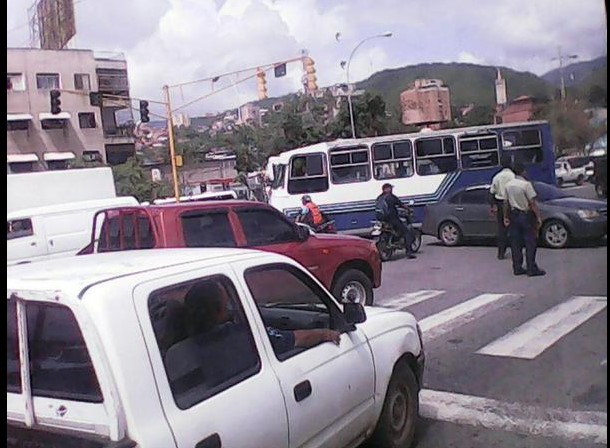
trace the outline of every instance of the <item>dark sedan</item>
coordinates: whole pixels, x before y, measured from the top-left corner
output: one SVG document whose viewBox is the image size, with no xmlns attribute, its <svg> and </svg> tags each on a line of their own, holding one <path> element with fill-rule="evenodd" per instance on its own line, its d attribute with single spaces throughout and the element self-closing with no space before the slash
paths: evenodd
<svg viewBox="0 0 610 448">
<path fill-rule="evenodd" d="M 607 201 L 576 198 L 553 186 L 538 182 L 532 182 L 537 194 L 537 199 L 542 216 L 543 223 L 540 235 L 540 242 L 551 248 L 562 248 L 579 240 L 601 239 L 607 234 Z M 496 234 L 496 217 L 490 213 L 489 196 L 489 184 L 465 188 L 437 203 L 426 206 L 422 229 L 422 233 L 438 237 L 446 246 L 455 246 L 468 239 L 494 238 Z"/>
</svg>

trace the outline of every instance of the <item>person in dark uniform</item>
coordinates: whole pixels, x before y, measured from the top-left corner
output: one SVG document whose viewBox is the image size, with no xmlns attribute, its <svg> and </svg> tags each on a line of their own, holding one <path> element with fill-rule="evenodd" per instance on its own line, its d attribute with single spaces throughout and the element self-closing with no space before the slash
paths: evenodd
<svg viewBox="0 0 610 448">
<path fill-rule="evenodd" d="M 383 207 L 376 205 L 376 209 L 382 210 L 378 219 L 386 222 L 391 225 L 394 230 L 400 237 L 405 239 L 406 258 L 410 259 L 415 259 L 416 257 L 412 250 L 412 246 L 414 241 L 414 237 L 408 229 L 406 225 L 401 221 L 398 212 L 398 208 L 409 209 L 401 201 L 398 197 L 393 194 L 393 186 L 387 183 L 382 186 L 382 193 L 376 198 L 376 204 L 383 204 Z"/>
<path fill-rule="evenodd" d="M 505 258 L 506 252 L 509 245 L 508 229 L 504 224 L 504 203 L 506 199 L 505 187 L 507 183 L 515 178 L 515 174 L 511 169 L 511 161 L 509 156 L 503 155 L 501 162 L 502 169 L 493 177 L 490 190 L 491 213 L 497 216 L 497 239 L 498 251 L 497 258 L 501 260 Z"/>
<path fill-rule="evenodd" d="M 507 183 L 505 188 L 506 194 L 506 200 L 504 204 L 504 222 L 507 227 L 509 226 L 513 269 L 514 275 L 541 276 L 547 274 L 536 263 L 537 239 L 538 232 L 542 224 L 541 214 L 535 199 L 536 193 L 531 182 L 525 179 L 525 168 L 522 163 L 516 162 L 513 167 L 516 177 Z M 523 268 L 523 250 L 524 246 L 526 254 L 526 269 Z"/>
</svg>

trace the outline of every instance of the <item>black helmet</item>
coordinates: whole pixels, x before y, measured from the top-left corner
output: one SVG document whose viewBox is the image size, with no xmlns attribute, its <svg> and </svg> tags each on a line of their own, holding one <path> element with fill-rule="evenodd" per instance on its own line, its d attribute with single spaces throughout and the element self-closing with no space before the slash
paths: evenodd
<svg viewBox="0 0 610 448">
<path fill-rule="evenodd" d="M 393 188 L 393 185 L 389 183 L 385 183 L 384 185 L 383 183 L 382 190 L 391 189 Z"/>
<path fill-rule="evenodd" d="M 301 199 L 303 203 L 304 202 L 307 203 L 312 201 L 311 197 L 308 195 L 303 195 Z"/>
</svg>

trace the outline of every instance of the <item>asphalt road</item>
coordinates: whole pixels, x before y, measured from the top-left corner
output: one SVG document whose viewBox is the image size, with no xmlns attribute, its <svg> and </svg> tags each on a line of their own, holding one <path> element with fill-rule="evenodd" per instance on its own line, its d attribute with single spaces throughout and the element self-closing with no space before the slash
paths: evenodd
<svg viewBox="0 0 610 448">
<path fill-rule="evenodd" d="M 548 272 L 545 277 L 531 278 L 513 276 L 510 259 L 498 261 L 493 242 L 454 248 L 443 247 L 433 238 L 425 237 L 417 260 L 397 259 L 384 264 L 382 287 L 376 291 L 376 305 L 411 311 L 418 318 L 423 331 L 427 361 L 420 413 L 422 418 L 417 431 L 417 448 L 523 447 L 532 448 L 587 447 L 607 445 L 607 243 L 560 250 L 538 249 L 538 264 Z M 578 196 L 595 198 L 591 186 L 567 187 Z"/>
</svg>

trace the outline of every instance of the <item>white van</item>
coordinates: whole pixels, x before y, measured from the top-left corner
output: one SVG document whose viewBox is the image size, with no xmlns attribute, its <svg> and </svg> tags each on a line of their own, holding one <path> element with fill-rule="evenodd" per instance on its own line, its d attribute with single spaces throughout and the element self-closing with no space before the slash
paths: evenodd
<svg viewBox="0 0 610 448">
<path fill-rule="evenodd" d="M 88 244 L 91 238 L 93 218 L 97 211 L 114 207 L 139 205 L 134 197 L 116 197 L 113 198 L 62 204 L 16 211 L 7 214 L 7 265 L 16 264 L 50 258 L 73 255 Z"/>
</svg>

